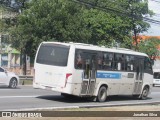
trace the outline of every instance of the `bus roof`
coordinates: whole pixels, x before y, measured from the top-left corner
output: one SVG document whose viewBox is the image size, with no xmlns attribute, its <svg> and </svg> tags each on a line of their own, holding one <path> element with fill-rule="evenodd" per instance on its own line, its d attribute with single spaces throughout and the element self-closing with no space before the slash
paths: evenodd
<svg viewBox="0 0 160 120">
<path fill-rule="evenodd" d="M 111 52 L 118 53 L 122 53 L 134 55 L 145 56 L 149 57 L 148 56 L 148 55 L 144 53 L 134 51 L 134 50 L 123 48 L 107 48 L 103 46 L 98 46 L 90 44 L 80 43 L 68 42 L 70 43 L 56 42 L 42 42 L 42 44 L 49 43 L 59 44 L 69 46 L 73 45 L 71 46 L 75 46 L 75 48 L 82 49 L 92 50 Z"/>
</svg>

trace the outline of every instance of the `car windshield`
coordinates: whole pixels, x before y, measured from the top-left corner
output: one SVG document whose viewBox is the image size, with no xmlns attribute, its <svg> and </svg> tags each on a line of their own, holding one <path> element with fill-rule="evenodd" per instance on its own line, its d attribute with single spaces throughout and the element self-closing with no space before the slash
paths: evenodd
<svg viewBox="0 0 160 120">
<path fill-rule="evenodd" d="M 4 69 L 0 67 L 0 72 L 4 72 Z"/>
<path fill-rule="evenodd" d="M 160 79 L 160 72 L 154 72 L 154 79 Z"/>
</svg>

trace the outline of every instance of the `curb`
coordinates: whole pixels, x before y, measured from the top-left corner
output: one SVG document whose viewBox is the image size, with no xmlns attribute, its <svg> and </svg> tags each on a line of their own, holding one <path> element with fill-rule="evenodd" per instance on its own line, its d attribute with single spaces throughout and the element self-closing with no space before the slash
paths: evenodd
<svg viewBox="0 0 160 120">
<path fill-rule="evenodd" d="M 141 105 L 139 106 L 146 105 L 155 105 L 160 104 L 160 101 L 157 101 L 153 102 L 140 102 L 135 104 L 131 103 L 118 104 L 114 104 L 100 105 L 87 105 L 77 106 L 73 106 L 59 107 L 50 107 L 36 108 L 31 108 L 17 109 L 9 109 L 4 111 L 29 111 L 44 110 L 56 110 L 67 109 L 71 109 L 78 108 L 76 109 L 81 108 L 92 108 L 107 107 L 114 107 L 118 106 L 116 107 L 123 106 L 132 106 Z"/>
</svg>

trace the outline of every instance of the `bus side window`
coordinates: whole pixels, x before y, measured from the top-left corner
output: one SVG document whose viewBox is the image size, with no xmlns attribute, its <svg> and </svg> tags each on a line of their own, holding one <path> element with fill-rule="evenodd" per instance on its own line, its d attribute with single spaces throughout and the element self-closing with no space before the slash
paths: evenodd
<svg viewBox="0 0 160 120">
<path fill-rule="evenodd" d="M 97 69 L 101 70 L 102 68 L 103 59 L 101 58 L 103 58 L 102 53 L 98 53 L 97 60 L 97 66 L 98 64 Z"/>
<path fill-rule="evenodd" d="M 145 72 L 150 73 L 152 73 L 153 75 L 152 66 L 152 65 L 149 59 L 150 58 L 145 57 L 144 64 L 144 68 Z"/>
<path fill-rule="evenodd" d="M 106 70 L 111 70 L 112 68 L 113 57 L 113 53 L 104 53 L 103 56 L 103 69 Z"/>
<path fill-rule="evenodd" d="M 76 66 L 77 69 L 82 69 L 83 63 L 83 61 L 82 56 L 80 52 L 78 52 L 76 56 L 76 64 L 75 62 Z"/>
<path fill-rule="evenodd" d="M 134 56 L 130 55 L 126 55 L 125 58 L 125 63 L 126 61 L 125 66 L 125 70 L 128 71 L 134 71 Z"/>
<path fill-rule="evenodd" d="M 122 54 L 115 54 L 114 66 L 114 70 L 119 70 L 117 71 L 124 70 L 125 66 L 124 62 L 125 63 L 124 55 Z"/>
<path fill-rule="evenodd" d="M 89 74 L 90 66 L 90 60 L 88 59 L 85 60 L 84 71 L 84 78 L 87 79 L 89 78 Z"/>
</svg>

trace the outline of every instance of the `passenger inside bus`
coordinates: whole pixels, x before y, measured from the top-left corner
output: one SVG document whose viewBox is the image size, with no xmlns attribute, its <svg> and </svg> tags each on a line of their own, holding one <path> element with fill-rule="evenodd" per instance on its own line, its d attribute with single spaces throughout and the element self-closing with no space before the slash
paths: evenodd
<svg viewBox="0 0 160 120">
<path fill-rule="evenodd" d="M 103 56 L 103 69 L 107 70 L 111 70 L 112 68 L 112 56 L 113 58 L 112 54 L 105 53 Z"/>
<path fill-rule="evenodd" d="M 90 65 L 90 61 L 91 60 L 87 59 L 85 61 L 84 74 L 84 78 L 87 79 L 89 78 Z"/>
<path fill-rule="evenodd" d="M 76 64 L 78 69 L 82 69 L 82 66 L 83 62 L 80 52 L 77 56 L 76 60 Z"/>
<path fill-rule="evenodd" d="M 99 56 L 97 61 L 98 63 L 98 69 L 102 69 L 102 65 L 103 61 L 101 57 Z"/>
</svg>

